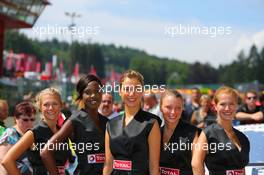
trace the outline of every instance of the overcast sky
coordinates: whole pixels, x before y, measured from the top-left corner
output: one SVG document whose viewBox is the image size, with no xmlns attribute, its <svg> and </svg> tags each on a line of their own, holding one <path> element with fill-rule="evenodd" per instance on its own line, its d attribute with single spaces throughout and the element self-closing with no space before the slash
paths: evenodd
<svg viewBox="0 0 264 175">
<path fill-rule="evenodd" d="M 82 16 L 74 20 L 76 27 L 74 32 L 73 39 L 85 42 L 97 42 L 107 44 L 113 43 L 118 46 L 127 46 L 144 50 L 150 54 L 173 59 L 174 58 L 191 63 L 197 61 L 204 63 L 208 61 L 211 65 L 216 66 L 229 63 L 236 58 L 239 51 L 244 49 L 246 54 L 254 42 L 260 50 L 264 45 L 264 16 L 263 14 L 264 0 L 223 0 L 219 1 L 205 0 L 201 1 L 197 0 L 184 1 L 176 0 L 168 0 L 164 1 L 154 0 L 64 0 L 49 0 L 51 5 L 47 6 L 35 25 L 33 29 L 22 30 L 28 35 L 33 38 L 38 38 L 42 40 L 55 37 L 61 40 L 71 41 L 70 35 L 66 28 L 71 23 L 70 18 L 65 15 L 65 12 L 75 12 Z"/>
</svg>

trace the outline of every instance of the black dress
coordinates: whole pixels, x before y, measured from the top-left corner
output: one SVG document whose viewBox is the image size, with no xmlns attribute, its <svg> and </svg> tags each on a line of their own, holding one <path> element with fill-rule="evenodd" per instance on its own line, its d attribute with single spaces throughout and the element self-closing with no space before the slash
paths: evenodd
<svg viewBox="0 0 264 175">
<path fill-rule="evenodd" d="M 125 116 L 122 114 L 115 118 L 109 121 L 107 125 L 107 130 L 109 134 L 110 140 L 110 149 L 114 159 L 114 167 L 111 175 L 149 175 L 149 150 L 148 137 L 153 126 L 156 120 L 156 116 L 148 112 L 144 111 L 140 109 L 131 121 L 124 127 L 124 122 Z"/>
<path fill-rule="evenodd" d="M 77 155 L 78 159 L 78 168 L 80 172 L 80 175 L 102 175 L 103 166 L 105 159 L 105 149 L 104 140 L 107 118 L 99 114 L 99 122 L 100 128 L 97 127 L 94 121 L 85 111 L 81 110 L 73 114 L 69 119 L 72 123 L 74 132 L 73 133 L 73 147 Z"/>
<path fill-rule="evenodd" d="M 169 143 L 163 144 L 163 141 L 161 143 L 160 166 L 161 175 L 174 174 L 192 175 L 192 168 L 191 164 L 192 154 L 192 143 L 194 139 L 196 133 L 200 130 L 196 127 L 183 121 L 180 119 L 171 137 L 168 142 Z M 161 132 L 162 140 L 164 140 L 163 139 L 164 127 L 161 128 Z"/>
<path fill-rule="evenodd" d="M 249 156 L 250 144 L 248 138 L 241 132 L 234 128 L 233 128 L 236 135 L 241 145 L 241 151 L 239 151 L 237 147 L 233 144 L 226 134 L 223 128 L 217 123 L 211 125 L 204 129 L 204 132 L 206 136 L 208 144 L 208 148 L 209 148 L 207 156 L 206 154 L 205 162 L 207 167 L 210 175 L 222 175 L 235 173 L 235 171 L 238 175 L 244 167 L 249 163 Z"/>
<path fill-rule="evenodd" d="M 40 150 L 44 148 L 45 143 L 53 136 L 53 133 L 46 123 L 44 121 L 40 121 L 32 130 L 32 131 L 34 135 L 34 141 L 35 139 L 34 146 L 29 150 L 28 151 L 28 159 L 32 166 L 33 171 L 33 175 L 46 175 L 49 173 L 48 172 L 45 166 L 42 161 L 42 160 L 40 156 Z M 59 167 L 64 167 L 65 164 L 68 159 L 71 155 L 71 153 L 66 139 L 62 144 L 55 146 L 54 144 L 53 148 L 57 148 L 57 149 L 53 154 L 56 162 L 56 166 Z"/>
</svg>

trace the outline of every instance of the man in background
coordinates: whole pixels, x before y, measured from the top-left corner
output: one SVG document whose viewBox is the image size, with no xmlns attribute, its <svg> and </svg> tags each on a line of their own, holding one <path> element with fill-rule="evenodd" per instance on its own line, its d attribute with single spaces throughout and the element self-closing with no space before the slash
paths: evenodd
<svg viewBox="0 0 264 175">
<path fill-rule="evenodd" d="M 112 95 L 110 93 L 106 93 L 102 95 L 102 100 L 98 110 L 99 110 L 99 113 L 106 117 L 110 120 L 118 116 L 118 113 L 117 112 L 113 110 L 113 104 L 114 100 Z"/>
<path fill-rule="evenodd" d="M 162 127 L 164 123 L 164 119 L 162 114 L 160 110 L 160 106 L 156 96 L 153 92 L 147 92 L 149 93 L 145 93 L 143 97 L 143 110 L 147 111 L 153 114 L 154 114 L 159 117 L 161 124 Z"/>
<path fill-rule="evenodd" d="M 240 121 L 240 124 L 245 124 L 262 123 L 263 121 L 263 115 L 264 109 L 262 105 L 261 106 L 257 106 L 258 95 L 256 91 L 252 90 L 250 90 L 245 93 L 245 103 L 240 106 L 237 111 L 235 118 Z"/>
<path fill-rule="evenodd" d="M 6 100 L 0 99 L 0 134 L 1 136 L 4 131 L 6 127 L 5 126 L 4 121 L 8 116 L 8 108 L 9 110 L 8 104 Z"/>
</svg>

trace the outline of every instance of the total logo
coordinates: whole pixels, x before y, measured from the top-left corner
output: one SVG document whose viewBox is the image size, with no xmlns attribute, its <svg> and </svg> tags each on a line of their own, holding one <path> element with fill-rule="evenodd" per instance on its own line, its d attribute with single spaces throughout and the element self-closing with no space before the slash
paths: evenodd
<svg viewBox="0 0 264 175">
<path fill-rule="evenodd" d="M 242 170 L 227 170 L 226 173 L 226 175 L 244 175 L 244 171 Z"/>
<path fill-rule="evenodd" d="M 160 171 L 161 175 L 180 175 L 180 170 L 178 169 L 169 168 L 165 167 L 160 167 Z"/>
</svg>

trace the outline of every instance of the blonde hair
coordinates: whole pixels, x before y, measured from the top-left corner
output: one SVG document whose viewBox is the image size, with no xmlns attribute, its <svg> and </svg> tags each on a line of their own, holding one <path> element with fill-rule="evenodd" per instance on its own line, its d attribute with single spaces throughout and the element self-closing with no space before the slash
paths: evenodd
<svg viewBox="0 0 264 175">
<path fill-rule="evenodd" d="M 210 101 L 211 99 L 212 98 L 208 95 L 205 94 L 201 96 L 199 101 L 200 103 L 200 104 L 204 101 Z"/>
<path fill-rule="evenodd" d="M 213 101 L 216 105 L 219 101 L 220 95 L 223 94 L 229 94 L 235 98 L 237 104 L 238 102 L 238 92 L 234 89 L 230 87 L 226 86 L 223 86 L 216 90 L 213 100 Z"/>
<path fill-rule="evenodd" d="M 122 74 L 120 80 L 120 87 L 122 87 L 122 83 L 124 82 L 125 78 L 134 78 L 138 80 L 143 87 L 144 85 L 144 77 L 138 72 L 134 70 L 128 70 Z"/>
<path fill-rule="evenodd" d="M 8 105 L 7 101 L 2 99 L 0 99 L 0 106 L 2 107 L 4 105 Z"/>
<path fill-rule="evenodd" d="M 41 91 L 40 91 L 36 97 L 36 105 L 40 110 L 42 99 L 42 97 L 47 94 L 54 96 L 56 96 L 59 100 L 62 105 L 62 101 L 60 93 L 58 89 L 51 87 L 49 88 L 47 88 Z"/>
</svg>

